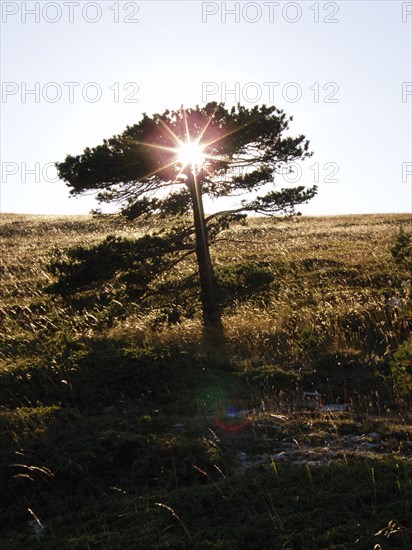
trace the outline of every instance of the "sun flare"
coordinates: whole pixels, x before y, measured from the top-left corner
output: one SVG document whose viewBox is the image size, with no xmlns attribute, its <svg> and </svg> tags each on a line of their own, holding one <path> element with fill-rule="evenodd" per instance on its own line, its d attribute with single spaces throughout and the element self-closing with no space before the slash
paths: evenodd
<svg viewBox="0 0 412 550">
<path fill-rule="evenodd" d="M 201 130 L 196 132 L 196 137 L 194 140 L 190 134 L 186 111 L 182 109 L 183 132 L 184 138 L 182 139 L 179 134 L 174 132 L 160 117 L 159 122 L 159 127 L 167 133 L 171 143 L 169 146 L 161 144 L 141 141 L 137 142 L 141 145 L 169 153 L 170 157 L 163 164 L 147 174 L 146 177 L 152 176 L 164 170 L 173 166 L 177 167 L 179 171 L 176 177 L 176 183 L 183 176 L 187 166 L 190 166 L 193 172 L 197 173 L 204 162 L 208 160 L 216 161 L 223 160 L 222 155 L 211 154 L 209 151 L 211 146 L 221 141 L 233 133 L 239 131 L 241 127 L 228 131 L 223 134 L 220 133 L 211 139 L 207 140 L 203 139 L 214 117 L 214 112 L 209 116 Z"/>
<path fill-rule="evenodd" d="M 182 142 L 179 146 L 177 152 L 180 163 L 184 166 L 191 165 L 189 166 L 195 167 L 200 166 L 204 161 L 205 157 L 204 150 L 204 146 L 195 142 L 189 141 L 187 142 Z"/>
</svg>

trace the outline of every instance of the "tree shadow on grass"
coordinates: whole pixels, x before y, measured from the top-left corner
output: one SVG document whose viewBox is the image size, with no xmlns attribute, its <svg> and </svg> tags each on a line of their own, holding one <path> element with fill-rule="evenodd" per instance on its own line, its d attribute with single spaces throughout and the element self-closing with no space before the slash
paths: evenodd
<svg viewBox="0 0 412 550">
<path fill-rule="evenodd" d="M 223 395 L 234 382 L 235 373 L 216 370 L 203 357 L 179 353 L 127 348 L 109 340 L 96 340 L 85 350 L 73 350 L 65 365 L 58 367 L 42 364 L 40 359 L 0 373 L 1 400 L 0 421 L 2 456 L 0 471 L 3 504 L 2 521 L 8 528 L 19 525 L 24 529 L 29 519 L 27 509 L 34 509 L 46 519 L 59 511 L 65 514 L 79 499 L 106 498 L 112 487 L 123 487 L 138 492 L 168 490 L 177 486 L 206 482 L 216 465 L 224 471 L 223 458 L 216 452 L 212 453 L 202 434 L 203 424 L 182 432 L 179 425 L 174 426 L 178 417 L 198 414 L 201 408 L 198 398 L 212 384 L 218 385 Z M 203 418 L 208 422 L 205 409 Z M 51 501 L 56 509 L 50 510 Z"/>
<path fill-rule="evenodd" d="M 136 348 L 107 339 L 97 339 L 88 343 L 87 350 L 73 344 L 64 353 L 59 364 L 41 356 L 26 357 L 23 361 L 0 371 L 0 392 L 2 405 L 8 407 L 66 405 L 92 413 L 103 407 L 113 406 L 120 400 L 167 408 L 168 413 L 187 414 L 195 412 L 197 391 L 210 384 L 231 385 L 235 377 L 235 373 L 228 364 L 226 370 L 216 366 L 200 354 L 190 354 L 185 352 Z"/>
</svg>

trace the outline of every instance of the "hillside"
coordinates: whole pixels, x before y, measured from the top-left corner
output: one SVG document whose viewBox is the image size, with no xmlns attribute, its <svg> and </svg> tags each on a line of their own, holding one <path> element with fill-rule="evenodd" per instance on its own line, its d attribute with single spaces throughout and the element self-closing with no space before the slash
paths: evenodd
<svg viewBox="0 0 412 550">
<path fill-rule="evenodd" d="M 7 214 L 0 215 L 0 333 L 1 549 L 177 548 L 226 549 L 271 548 L 408 548 L 412 546 L 411 500 L 412 488 L 412 401 L 411 278 L 410 263 L 395 260 L 390 252 L 401 226 L 410 233 L 412 217 L 404 214 L 297 218 L 286 220 L 255 218 L 224 231 L 211 251 L 218 276 L 230 362 L 220 369 L 206 359 L 201 350 L 201 319 L 193 260 L 188 257 L 169 278 L 159 277 L 151 283 L 142 300 L 130 296 L 123 274 L 107 272 L 97 287 L 60 294 L 50 291 L 57 280 L 49 266 L 74 246 L 93 247 L 109 236 L 137 237 L 152 229 L 141 225 L 131 226 L 116 218 L 30 216 Z"/>
</svg>

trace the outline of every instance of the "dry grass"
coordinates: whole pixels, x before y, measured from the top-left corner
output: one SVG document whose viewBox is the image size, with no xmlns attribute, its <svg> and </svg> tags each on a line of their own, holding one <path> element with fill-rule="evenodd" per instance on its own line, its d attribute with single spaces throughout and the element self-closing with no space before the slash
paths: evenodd
<svg viewBox="0 0 412 550">
<path fill-rule="evenodd" d="M 280 356 L 295 356 L 300 345 L 305 347 L 305 337 L 309 347 L 321 344 L 331 352 L 353 349 L 360 351 L 366 357 L 373 353 L 384 353 L 403 339 L 408 327 L 408 317 L 387 305 L 391 297 L 406 302 L 411 290 L 407 273 L 395 268 L 388 249 L 401 225 L 408 227 L 412 225 L 412 216 L 399 214 L 384 215 L 321 217 L 303 217 L 287 220 L 252 218 L 246 226 L 236 226 L 225 232 L 213 247 L 212 254 L 217 267 L 247 260 L 265 262 L 277 274 L 270 296 L 264 303 L 243 303 L 226 311 L 224 321 L 229 347 L 239 357 L 275 359 Z M 100 241 L 109 234 L 137 236 L 145 229 L 140 227 L 131 228 L 119 219 L 95 219 L 88 216 L 60 217 L 5 214 L 0 217 L 0 271 L 2 278 L 0 293 L 0 312 L 4 334 L 14 339 L 17 330 L 21 338 L 31 339 L 40 330 L 51 330 L 56 323 L 67 328 L 74 338 L 101 336 L 103 331 L 107 337 L 147 345 L 172 345 L 187 349 L 199 345 L 201 328 L 200 313 L 193 318 L 182 317 L 181 324 L 156 323 L 157 310 L 141 313 L 138 307 L 128 305 L 126 319 L 119 319 L 108 329 L 102 328 L 97 311 L 69 312 L 58 302 L 45 297 L 43 289 L 52 279 L 46 268 L 54 251 L 66 249 L 74 245 L 89 246 Z M 189 260 L 182 269 L 186 273 L 196 268 Z"/>
<path fill-rule="evenodd" d="M 229 371 L 214 368 L 199 354 L 201 329 L 199 304 L 193 317 L 182 315 L 181 323 L 169 324 L 161 318 L 161 304 L 147 309 L 131 303 L 106 307 L 92 305 L 79 309 L 43 291 L 51 278 L 46 268 L 55 250 L 95 244 L 110 234 L 139 236 L 145 227 L 129 228 L 118 219 L 1 215 L 0 220 L 0 375 L 1 379 L 0 434 L 3 458 L 0 473 L 2 496 L 0 546 L 8 549 L 101 548 L 185 548 L 191 539 L 195 548 L 342 548 L 361 547 L 410 548 L 411 449 L 410 409 L 396 409 L 387 384 L 393 384 L 387 362 L 410 331 L 410 272 L 395 265 L 388 250 L 401 224 L 411 228 L 411 215 L 346 216 L 282 221 L 257 218 L 227 231 L 212 249 L 217 268 L 248 260 L 264 262 L 276 276 L 268 294 L 259 300 L 238 303 L 226 309 L 223 319 L 233 362 Z M 302 390 L 318 390 L 327 403 L 350 403 L 350 410 L 339 414 L 302 410 Z M 216 416 L 231 404 L 242 411 L 240 432 L 219 427 Z M 194 271 L 195 265 L 188 260 L 176 278 Z M 387 537 L 384 533 L 392 525 L 400 526 Z"/>
<path fill-rule="evenodd" d="M 400 343 L 408 330 L 408 315 L 401 315 L 399 310 L 388 305 L 391 298 L 399 299 L 405 305 L 410 295 L 411 285 L 408 273 L 396 268 L 388 251 L 401 223 L 407 226 L 412 224 L 411 217 L 407 215 L 375 215 L 371 216 L 345 216 L 322 218 L 300 218 L 282 221 L 259 218 L 250 220 L 246 227 L 238 226 L 226 232 L 212 250 L 215 264 L 221 266 L 249 260 L 267 263 L 277 274 L 270 297 L 264 303 L 243 303 L 225 312 L 224 323 L 229 346 L 234 354 L 242 357 L 276 359 L 279 355 L 292 353 L 296 346 L 296 342 L 304 330 L 313 330 L 313 336 L 331 352 L 356 349 L 368 357 L 374 352 L 383 354 Z M 111 330 L 112 335 L 123 335 L 146 344 L 161 344 L 178 343 L 183 349 L 199 343 L 200 317 L 184 319 L 179 326 L 162 325 L 151 331 L 154 313 L 142 317 L 137 312 Z"/>
</svg>

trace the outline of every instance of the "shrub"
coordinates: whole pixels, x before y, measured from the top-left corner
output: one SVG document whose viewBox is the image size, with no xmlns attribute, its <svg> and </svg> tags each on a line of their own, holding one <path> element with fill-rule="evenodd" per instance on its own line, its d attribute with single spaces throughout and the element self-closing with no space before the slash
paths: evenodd
<svg viewBox="0 0 412 550">
<path fill-rule="evenodd" d="M 411 401 L 412 391 L 412 335 L 409 339 L 399 346 L 391 361 L 391 372 L 395 396 L 399 404 L 406 404 Z"/>
<path fill-rule="evenodd" d="M 174 268 L 182 255 L 181 248 L 181 243 L 173 242 L 168 238 L 157 234 L 134 239 L 118 237 L 111 235 L 96 245 L 87 248 L 80 246 L 74 247 L 65 252 L 56 251 L 54 257 L 48 266 L 48 271 L 57 277 L 57 281 L 46 289 L 50 292 L 60 294 L 66 299 L 75 300 L 80 305 L 85 305 L 87 298 L 91 306 L 99 304 L 106 305 L 112 300 L 139 300 L 147 291 L 152 282 Z"/>
<path fill-rule="evenodd" d="M 395 241 L 393 245 L 390 249 L 392 256 L 397 264 L 403 265 L 411 269 L 412 269 L 412 232 L 405 232 L 402 226 L 401 226 L 397 235 Z"/>
<path fill-rule="evenodd" d="M 269 290 L 272 283 L 275 277 L 274 273 L 269 269 L 266 263 L 260 262 L 249 261 L 230 266 L 225 266 L 217 270 L 216 274 L 218 289 L 218 297 L 220 302 L 223 307 L 228 307 L 236 302 L 240 302 L 255 298 L 262 299 Z"/>
</svg>

